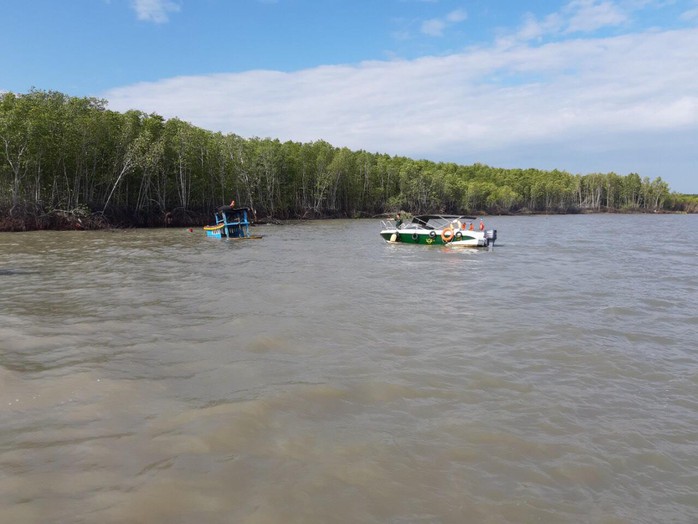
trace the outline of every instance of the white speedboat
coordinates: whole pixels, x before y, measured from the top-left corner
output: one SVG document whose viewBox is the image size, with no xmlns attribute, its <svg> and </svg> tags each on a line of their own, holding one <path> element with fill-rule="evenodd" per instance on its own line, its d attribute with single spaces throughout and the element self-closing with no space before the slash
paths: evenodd
<svg viewBox="0 0 698 524">
<path fill-rule="evenodd" d="M 397 226 L 393 220 L 382 221 L 381 237 L 387 242 L 394 243 L 400 243 L 434 245 L 444 245 L 452 247 L 484 247 L 493 246 L 497 236 L 497 230 L 485 230 L 483 221 L 476 222 L 478 217 L 463 215 L 418 215 L 413 217 L 411 222 Z"/>
</svg>

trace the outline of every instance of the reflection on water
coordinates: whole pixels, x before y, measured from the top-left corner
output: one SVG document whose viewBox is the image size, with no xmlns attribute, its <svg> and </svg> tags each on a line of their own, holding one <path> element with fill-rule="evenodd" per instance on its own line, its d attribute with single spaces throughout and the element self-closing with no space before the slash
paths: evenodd
<svg viewBox="0 0 698 524">
<path fill-rule="evenodd" d="M 101 232 L 39 232 L 0 235 L 0 513 L 6 522 L 238 522 L 242 523 L 313 522 L 493 522 L 695 522 L 698 518 L 698 328 L 698 224 L 694 216 L 596 216 L 492 217 L 487 225 L 500 231 L 495 249 L 475 251 L 386 244 L 378 237 L 379 221 L 324 221 L 286 226 L 259 226 L 266 238 L 253 242 L 218 241 L 184 230 Z"/>
</svg>

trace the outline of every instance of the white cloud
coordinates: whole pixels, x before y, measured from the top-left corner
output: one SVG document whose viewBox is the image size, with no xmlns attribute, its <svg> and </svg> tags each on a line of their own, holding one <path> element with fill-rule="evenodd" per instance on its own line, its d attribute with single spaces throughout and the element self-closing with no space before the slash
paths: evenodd
<svg viewBox="0 0 698 524">
<path fill-rule="evenodd" d="M 518 42 L 533 41 L 538 41 L 551 37 L 557 37 L 579 33 L 591 33 L 600 29 L 622 25 L 629 20 L 629 15 L 621 8 L 613 2 L 609 1 L 589 0 L 571 0 L 560 12 L 552 13 L 539 20 L 533 15 L 529 13 L 524 16 L 522 26 L 514 33 L 500 37 L 499 42 L 500 46 L 512 45 Z"/>
<path fill-rule="evenodd" d="M 445 20 L 440 19 L 431 19 L 423 22 L 421 26 L 421 33 L 431 36 L 443 36 L 443 31 L 446 26 Z"/>
<path fill-rule="evenodd" d="M 337 146 L 423 158 L 463 162 L 483 161 L 495 165 L 502 159 L 521 162 L 533 155 L 543 167 L 545 159 L 564 149 L 568 163 L 551 166 L 580 172 L 606 159 L 605 170 L 643 171 L 632 162 L 660 145 L 667 135 L 698 138 L 698 76 L 694 75 L 695 55 L 692 50 L 698 49 L 698 28 L 555 43 L 534 47 L 521 44 L 474 49 L 444 57 L 427 57 L 410 61 L 372 61 L 356 65 L 326 66 L 289 73 L 264 71 L 175 78 L 118 88 L 104 94 L 111 109 L 122 111 L 133 108 L 182 119 L 209 130 L 303 142 L 323 139 Z M 637 150 L 637 158 L 627 156 L 619 168 L 605 156 L 615 150 Z"/>
<path fill-rule="evenodd" d="M 549 15 L 539 22 L 533 15 L 527 14 L 524 18 L 523 24 L 516 34 L 507 38 L 512 41 L 526 41 L 539 40 L 548 35 L 559 33 L 563 23 L 559 14 L 553 14 Z"/>
<path fill-rule="evenodd" d="M 169 19 L 169 12 L 180 12 L 180 5 L 170 0 L 132 0 L 132 7 L 136 12 L 138 20 L 148 21 L 158 23 L 166 23 Z"/>
<path fill-rule="evenodd" d="M 467 19 L 467 13 L 460 8 L 449 13 L 444 17 L 431 19 L 424 21 L 421 25 L 421 32 L 426 35 L 438 37 L 443 36 L 443 32 L 448 26 L 459 23 Z"/>
<path fill-rule="evenodd" d="M 590 32 L 604 27 L 620 25 L 628 20 L 628 16 L 612 1 L 587 0 L 574 0 L 568 4 L 566 10 L 571 14 L 567 30 L 568 33 L 581 32 Z"/>
<path fill-rule="evenodd" d="M 461 9 L 457 9 L 449 13 L 446 17 L 447 21 L 451 23 L 456 23 L 461 22 L 467 19 L 467 12 Z"/>
<path fill-rule="evenodd" d="M 682 13 L 681 18 L 686 21 L 694 21 L 698 20 L 698 7 L 692 9 L 690 9 Z"/>
</svg>

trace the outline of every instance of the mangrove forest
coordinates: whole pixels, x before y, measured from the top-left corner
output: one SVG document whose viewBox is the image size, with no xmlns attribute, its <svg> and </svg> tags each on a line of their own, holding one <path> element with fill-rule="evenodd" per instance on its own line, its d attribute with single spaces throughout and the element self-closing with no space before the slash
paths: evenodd
<svg viewBox="0 0 698 524">
<path fill-rule="evenodd" d="M 123 113 L 108 110 L 106 101 L 94 98 L 79 98 L 52 91 L 33 90 L 25 94 L 0 93 L 0 230 L 124 227 L 147 227 L 206 224 L 215 208 L 233 200 L 254 210 L 258 220 L 274 220 L 331 217 L 370 217 L 401 210 L 415 214 L 426 212 L 489 214 L 610 212 L 697 212 L 698 196 L 673 193 L 663 179 L 611 173 L 572 174 L 561 170 L 507 169 L 478 164 L 462 165 L 429 161 L 336 147 L 322 140 L 308 143 L 284 142 L 270 138 L 249 138 L 205 130 L 175 118 L 170 119 L 134 110 Z"/>
</svg>

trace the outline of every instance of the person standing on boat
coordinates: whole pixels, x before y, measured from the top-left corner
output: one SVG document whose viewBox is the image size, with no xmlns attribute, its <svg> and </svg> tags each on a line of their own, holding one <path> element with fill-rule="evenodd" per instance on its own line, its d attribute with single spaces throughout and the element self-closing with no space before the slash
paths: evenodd
<svg viewBox="0 0 698 524">
<path fill-rule="evenodd" d="M 484 220 L 480 219 L 479 227 L 480 231 L 484 231 L 485 230 L 485 226 L 483 221 Z"/>
<path fill-rule="evenodd" d="M 399 229 L 403 222 L 401 218 L 401 217 L 400 213 L 397 213 L 395 220 L 395 225 L 396 229 Z"/>
</svg>

